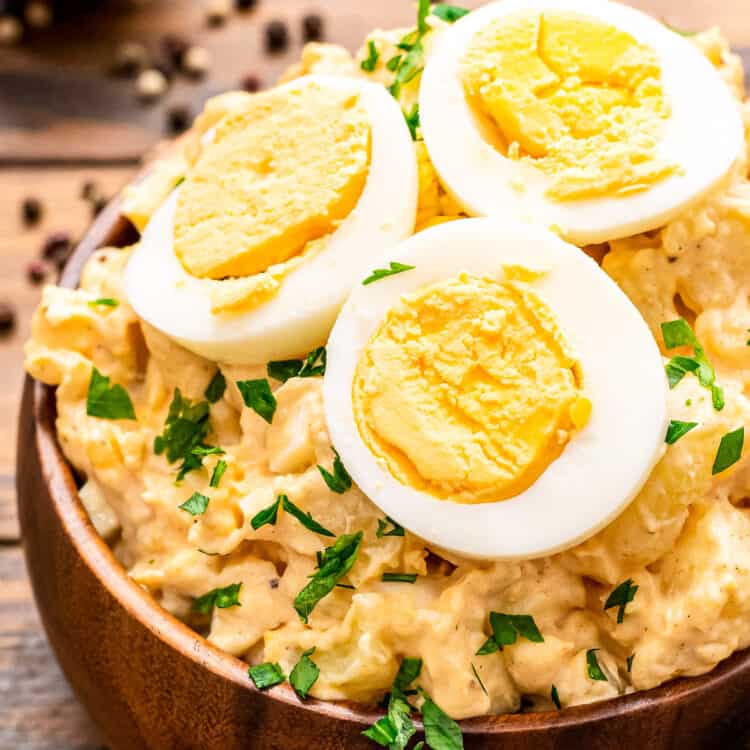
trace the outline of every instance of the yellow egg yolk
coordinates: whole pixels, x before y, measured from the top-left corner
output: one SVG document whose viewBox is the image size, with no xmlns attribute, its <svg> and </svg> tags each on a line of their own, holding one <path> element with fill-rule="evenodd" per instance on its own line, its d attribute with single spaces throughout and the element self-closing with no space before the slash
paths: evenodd
<svg viewBox="0 0 750 750">
<path fill-rule="evenodd" d="M 650 47 L 640 44 L 629 34 L 610 25 L 576 13 L 525 11 L 493 21 L 476 34 L 462 61 L 460 75 L 467 96 L 492 144 L 508 156 L 532 164 L 550 178 L 549 197 L 561 201 L 644 190 L 677 169 L 657 157 L 657 147 L 671 110 L 662 87 L 658 57 Z"/>
<path fill-rule="evenodd" d="M 352 397 L 356 423 L 365 444 L 399 482 L 439 498 L 468 503 L 488 502 L 511 498 L 528 488 L 560 454 L 573 432 L 587 423 L 592 405 L 583 394 L 579 366 L 551 310 L 524 279 L 532 277 L 511 269 L 499 280 L 464 274 L 405 295 L 388 313 L 359 358 L 353 382 Z"/>
<path fill-rule="evenodd" d="M 301 255 L 309 245 L 333 232 L 357 204 L 369 173 L 371 129 L 368 116 L 357 95 L 311 84 L 297 89 L 279 88 L 250 97 L 244 107 L 225 116 L 217 125 L 215 135 L 188 175 L 178 200 L 174 228 L 174 251 L 188 273 L 203 279 L 231 279 L 235 284 L 225 293 L 230 299 L 243 296 L 246 285 L 236 280 L 261 275 Z M 264 278 L 260 286 L 271 284 L 273 279 Z"/>
</svg>

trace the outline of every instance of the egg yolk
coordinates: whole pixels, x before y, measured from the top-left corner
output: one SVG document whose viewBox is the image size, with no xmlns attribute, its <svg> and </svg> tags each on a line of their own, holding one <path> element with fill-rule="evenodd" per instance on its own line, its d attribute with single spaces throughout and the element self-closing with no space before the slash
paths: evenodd
<svg viewBox="0 0 750 750">
<path fill-rule="evenodd" d="M 550 178 L 549 197 L 559 200 L 581 199 L 611 194 L 623 194 L 645 189 L 674 172 L 676 167 L 657 158 L 656 152 L 670 109 L 661 84 L 661 71 L 656 53 L 649 47 L 639 43 L 629 34 L 592 18 L 570 12 L 545 12 L 527 11 L 494 20 L 476 34 L 460 65 L 463 88 L 492 144 L 508 156 L 532 164 Z"/>
<path fill-rule="evenodd" d="M 579 366 L 550 309 L 525 280 L 524 274 L 509 269 L 500 280 L 464 274 L 406 295 L 389 311 L 357 362 L 352 391 L 354 416 L 364 442 L 399 482 L 443 499 L 467 503 L 489 502 L 510 498 L 527 489 L 560 454 L 574 431 L 586 425 L 592 406 L 583 394 Z"/>
<path fill-rule="evenodd" d="M 216 127 L 215 135 L 189 174 L 179 196 L 174 225 L 174 251 L 188 273 L 208 280 L 244 277 L 262 273 L 301 254 L 310 243 L 332 233 L 358 202 L 369 173 L 371 129 L 368 116 L 357 95 L 311 84 L 298 89 L 280 88 L 250 97 L 243 109 L 228 114 Z M 241 298 L 244 286 L 233 285 Z"/>
</svg>

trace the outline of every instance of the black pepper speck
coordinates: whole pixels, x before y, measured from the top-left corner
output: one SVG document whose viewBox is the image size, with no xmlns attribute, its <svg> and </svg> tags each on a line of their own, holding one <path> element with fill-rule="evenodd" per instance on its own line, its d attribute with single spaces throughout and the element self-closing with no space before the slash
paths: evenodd
<svg viewBox="0 0 750 750">
<path fill-rule="evenodd" d="M 318 14 L 308 14 L 303 18 L 302 25 L 302 34 L 305 42 L 317 42 L 322 40 L 324 36 L 324 22 L 322 17 Z"/>
<path fill-rule="evenodd" d="M 40 201 L 34 197 L 27 197 L 22 204 L 22 218 L 25 225 L 30 226 L 37 224 L 41 218 L 42 214 L 42 206 Z"/>
<path fill-rule="evenodd" d="M 15 327 L 16 319 L 16 314 L 13 307 L 6 303 L 0 302 L 0 336 L 6 336 L 10 334 Z"/>
<path fill-rule="evenodd" d="M 270 53 L 275 53 L 283 51 L 289 46 L 289 31 L 286 23 L 280 20 L 275 20 L 268 23 L 265 29 L 265 43 L 266 51 Z"/>
</svg>

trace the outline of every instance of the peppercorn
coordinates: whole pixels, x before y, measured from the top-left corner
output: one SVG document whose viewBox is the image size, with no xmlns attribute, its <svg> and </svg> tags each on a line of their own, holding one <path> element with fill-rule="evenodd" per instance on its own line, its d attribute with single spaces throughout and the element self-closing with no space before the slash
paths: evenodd
<svg viewBox="0 0 750 750">
<path fill-rule="evenodd" d="M 138 77 L 136 84 L 136 90 L 139 98 L 145 102 L 150 102 L 158 98 L 164 94 L 168 86 L 168 81 L 161 71 L 153 68 L 142 71 Z"/>
<path fill-rule="evenodd" d="M 192 114 L 189 108 L 185 105 L 176 105 L 167 110 L 167 128 L 170 133 L 175 134 L 181 133 L 188 129 L 192 118 Z"/>
<path fill-rule="evenodd" d="M 284 51 L 288 47 L 289 41 L 289 33 L 287 25 L 283 21 L 275 20 L 268 23 L 265 29 L 265 44 L 267 52 L 272 53 Z"/>
<path fill-rule="evenodd" d="M 82 186 L 80 195 L 82 199 L 88 201 L 92 201 L 99 197 L 99 189 L 97 184 L 92 180 L 87 180 Z"/>
<path fill-rule="evenodd" d="M 254 10 L 258 4 L 258 0 L 235 0 L 235 5 L 238 11 L 246 12 L 247 11 Z"/>
<path fill-rule="evenodd" d="M 242 79 L 240 85 L 243 90 L 249 93 L 254 93 L 258 91 L 261 87 L 260 79 L 256 75 L 252 74 L 246 74 Z"/>
<path fill-rule="evenodd" d="M 58 256 L 62 254 L 66 255 L 71 249 L 71 239 L 69 234 L 63 231 L 59 231 L 50 234 L 45 241 L 42 251 L 42 256 L 49 260 L 55 260 Z"/>
<path fill-rule="evenodd" d="M 102 196 L 98 196 L 90 201 L 92 216 L 94 218 L 100 214 L 106 207 L 108 203 L 107 197 Z"/>
<path fill-rule="evenodd" d="M 130 77 L 134 76 L 144 68 L 148 60 L 148 53 L 144 45 L 134 42 L 126 42 L 118 46 L 112 67 L 113 74 L 125 77 Z"/>
<path fill-rule="evenodd" d="M 181 69 L 185 54 L 190 47 L 189 42 L 183 37 L 177 34 L 169 33 L 163 36 L 160 41 L 161 50 L 166 59 L 168 59 L 175 68 Z"/>
<path fill-rule="evenodd" d="M 211 60 L 209 51 L 203 47 L 195 46 L 190 46 L 183 56 L 181 68 L 184 73 L 195 78 L 200 78 L 205 75 L 209 68 Z"/>
<path fill-rule="evenodd" d="M 206 10 L 206 18 L 209 26 L 220 26 L 225 23 L 232 7 L 232 0 L 210 0 Z"/>
<path fill-rule="evenodd" d="M 305 42 L 317 42 L 322 40 L 324 35 L 324 25 L 323 18 L 318 14 L 308 14 L 303 18 L 302 25 L 302 34 Z"/>
<path fill-rule="evenodd" d="M 30 282 L 35 285 L 42 283 L 46 278 L 47 270 L 44 264 L 40 261 L 32 261 L 27 267 L 27 277 Z"/>
<path fill-rule="evenodd" d="M 15 326 L 16 320 L 15 310 L 7 303 L 0 302 L 0 335 L 5 336 L 11 333 Z"/>
<path fill-rule="evenodd" d="M 40 201 L 36 198 L 32 197 L 27 197 L 22 204 L 22 216 L 24 224 L 31 226 L 38 223 L 42 215 L 42 206 Z"/>
</svg>

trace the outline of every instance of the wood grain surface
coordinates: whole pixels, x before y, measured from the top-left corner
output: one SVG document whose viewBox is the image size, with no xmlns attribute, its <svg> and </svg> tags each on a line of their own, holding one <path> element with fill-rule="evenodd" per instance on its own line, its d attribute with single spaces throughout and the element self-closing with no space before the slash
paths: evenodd
<svg viewBox="0 0 750 750">
<path fill-rule="evenodd" d="M 368 29 L 408 24 L 415 14 L 410 0 L 261 0 L 257 10 L 246 14 L 233 13 L 226 26 L 210 30 L 205 23 L 205 3 L 198 0 L 155 0 L 149 3 L 92 3 L 96 10 L 39 33 L 17 48 L 0 48 L 0 301 L 15 306 L 18 324 L 12 335 L 0 339 L 3 366 L 0 370 L 0 750 L 95 750 L 101 746 L 98 734 L 73 697 L 50 651 L 36 615 L 24 568 L 15 509 L 15 435 L 22 376 L 22 348 L 41 289 L 26 282 L 26 269 L 50 231 L 65 230 L 76 240 L 91 221 L 90 206 L 79 197 L 83 181 L 95 180 L 104 195 L 111 195 L 134 174 L 142 155 L 165 135 L 165 113 L 172 104 L 188 104 L 195 113 L 210 94 L 236 87 L 243 74 L 253 73 L 268 85 L 300 54 L 302 16 L 313 11 L 324 15 L 326 39 L 356 50 Z M 172 31 L 207 48 L 214 59 L 210 74 L 200 82 L 177 80 L 163 100 L 146 108 L 135 99 L 132 81 L 113 79 L 108 72 L 118 42 L 137 39 L 156 51 L 162 34 Z M 738 48 L 750 50 L 750 7 L 747 0 L 632 0 L 634 4 L 684 30 L 720 25 Z M 293 39 L 288 52 L 268 58 L 263 52 L 263 26 L 272 18 L 288 21 Z M 44 221 L 30 230 L 20 220 L 20 202 L 27 196 L 39 197 L 44 207 Z M 458 4 L 475 8 L 480 0 L 456 0 Z"/>
</svg>

